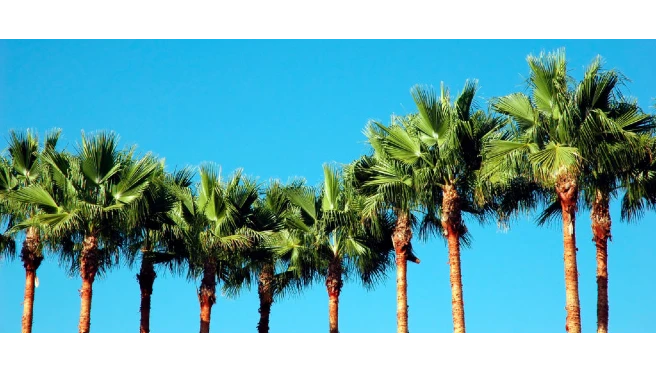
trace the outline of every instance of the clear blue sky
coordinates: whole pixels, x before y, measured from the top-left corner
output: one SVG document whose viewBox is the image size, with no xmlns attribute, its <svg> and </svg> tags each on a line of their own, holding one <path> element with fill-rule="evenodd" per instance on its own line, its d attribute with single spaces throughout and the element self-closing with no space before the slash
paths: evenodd
<svg viewBox="0 0 656 371">
<path fill-rule="evenodd" d="M 606 67 L 621 69 L 632 81 L 625 91 L 651 113 L 656 95 L 656 41 L 434 41 L 0 41 L 0 134 L 5 148 L 8 129 L 34 128 L 41 134 L 51 127 L 63 128 L 63 141 L 71 150 L 83 130 L 112 129 L 120 134 L 122 145 L 138 144 L 139 148 L 166 158 L 169 169 L 213 160 L 229 172 L 239 167 L 262 180 L 303 176 L 315 185 L 321 179 L 323 162 L 346 163 L 367 151 L 361 130 L 370 118 L 388 122 L 391 113 L 404 114 L 415 110 L 408 90 L 415 84 L 445 84 L 456 94 L 468 77 L 480 80 L 479 102 L 485 107 L 487 99 L 523 89 L 527 54 L 565 46 L 572 71 L 579 78 L 583 69 L 598 53 L 606 59 Z M 564 332 L 565 308 L 561 225 L 539 228 L 528 219 L 513 224 L 507 233 L 500 233 L 495 225 L 468 224 L 474 238 L 473 248 L 461 252 L 467 332 Z M 636 224 L 620 223 L 618 203 L 611 204 L 614 221 L 609 253 L 610 332 L 656 332 L 656 251 L 650 229 L 656 220 L 652 213 Z M 450 285 L 445 242 L 436 238 L 427 243 L 414 242 L 422 264 L 408 266 L 409 328 L 411 332 L 452 332 Z M 69 277 L 52 257 L 39 268 L 34 313 L 34 332 L 77 332 L 80 277 Z M 134 270 L 119 268 L 95 282 L 92 309 L 91 332 L 139 332 L 139 289 Z M 390 271 L 389 278 L 374 291 L 366 291 L 354 283 L 346 283 L 340 301 L 340 331 L 345 332 L 396 332 L 395 272 Z M 151 318 L 152 332 L 197 332 L 200 327 L 196 283 L 160 272 L 154 287 Z M 274 303 L 270 326 L 272 332 L 328 332 L 327 297 L 324 285 L 317 285 L 302 296 Z M 576 225 L 583 332 L 596 332 L 595 254 L 588 213 L 581 212 Z M 0 332 L 20 332 L 25 271 L 19 259 L 0 262 Z M 232 300 L 220 296 L 212 312 L 211 332 L 256 332 L 258 302 L 256 289 Z"/>
</svg>

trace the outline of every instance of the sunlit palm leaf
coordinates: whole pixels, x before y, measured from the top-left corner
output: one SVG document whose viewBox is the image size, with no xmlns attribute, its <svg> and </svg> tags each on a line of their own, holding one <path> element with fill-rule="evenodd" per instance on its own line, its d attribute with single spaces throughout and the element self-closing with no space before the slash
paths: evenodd
<svg viewBox="0 0 656 371">
<path fill-rule="evenodd" d="M 87 137 L 83 133 L 80 151 L 81 169 L 86 178 L 94 184 L 99 185 L 105 182 L 120 170 L 120 162 L 118 161 L 117 138 L 117 134 L 101 132 Z"/>
<path fill-rule="evenodd" d="M 10 199 L 27 204 L 39 205 L 45 211 L 49 213 L 57 213 L 60 209 L 60 207 L 48 192 L 40 186 L 36 185 L 33 186 L 25 187 L 15 191 L 9 195 Z"/>
</svg>

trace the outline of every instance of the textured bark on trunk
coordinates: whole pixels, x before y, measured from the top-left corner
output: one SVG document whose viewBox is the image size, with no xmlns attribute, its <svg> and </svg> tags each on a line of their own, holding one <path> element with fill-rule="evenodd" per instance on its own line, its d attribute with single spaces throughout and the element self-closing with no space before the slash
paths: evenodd
<svg viewBox="0 0 656 371">
<path fill-rule="evenodd" d="M 27 228 L 26 236 L 21 253 L 21 257 L 26 273 L 26 279 L 24 296 L 22 322 L 22 333 L 31 333 L 33 321 L 33 308 L 35 292 L 35 286 L 36 272 L 42 262 L 43 258 L 38 250 L 39 238 L 38 230 L 33 227 Z"/>
<path fill-rule="evenodd" d="M 80 258 L 80 271 L 82 282 L 82 287 L 80 291 L 81 301 L 81 306 L 79 324 L 79 333 L 90 333 L 90 320 L 92 296 L 92 288 L 98 269 L 98 239 L 94 236 L 88 236 L 84 238 L 83 249 Z"/>
<path fill-rule="evenodd" d="M 607 246 L 608 248 L 608 239 L 612 240 L 611 231 L 611 218 L 609 210 L 609 197 L 607 193 L 597 191 L 595 199 L 593 203 L 591 216 L 593 237 L 596 247 L 597 275 L 597 289 L 598 293 L 597 302 L 597 333 L 608 333 L 609 312 L 608 291 Z"/>
<path fill-rule="evenodd" d="M 273 287 L 274 267 L 272 263 L 266 263 L 264 266 L 259 276 L 258 287 L 258 293 L 260 304 L 259 310 L 260 318 L 257 328 L 259 333 L 269 333 L 269 322 L 271 307 L 273 303 Z"/>
<path fill-rule="evenodd" d="M 326 285 L 329 297 L 329 333 L 339 333 L 338 324 L 339 296 L 343 285 L 342 278 L 342 269 L 341 260 L 335 257 L 329 264 L 327 277 L 326 281 Z"/>
<path fill-rule="evenodd" d="M 394 231 L 392 237 L 396 257 L 397 283 L 397 333 L 408 333 L 408 315 L 407 292 L 407 261 L 410 260 L 408 250 L 412 236 L 412 230 L 408 213 L 399 211 L 397 214 L 397 219 Z"/>
<path fill-rule="evenodd" d="M 200 333 L 209 333 L 212 307 L 216 301 L 216 265 L 213 263 L 206 263 L 204 267 L 203 279 L 202 279 L 200 288 L 198 294 L 200 305 Z"/>
<path fill-rule="evenodd" d="M 145 257 L 142 257 L 140 273 L 136 275 L 140 288 L 141 296 L 140 315 L 141 313 L 140 322 L 140 333 L 150 333 L 150 321 L 151 299 L 153 289 L 154 281 L 157 277 L 152 260 Z M 145 253 L 148 251 L 144 251 L 141 253 Z"/>
<path fill-rule="evenodd" d="M 460 237 L 466 230 L 462 220 L 459 194 L 453 185 L 448 185 L 443 188 L 442 225 L 447 238 L 448 245 L 450 272 L 450 278 L 452 297 L 452 313 L 454 329 L 454 333 L 465 333 L 465 320 L 460 251 Z"/>
<path fill-rule="evenodd" d="M 580 305 L 578 283 L 578 273 L 576 255 L 577 250 L 575 236 L 575 218 L 577 209 L 578 187 L 575 177 L 568 173 L 563 173 L 559 177 L 556 183 L 556 191 L 561 204 L 563 224 L 564 258 L 566 298 L 566 326 L 565 328 L 568 333 L 581 333 Z"/>
</svg>

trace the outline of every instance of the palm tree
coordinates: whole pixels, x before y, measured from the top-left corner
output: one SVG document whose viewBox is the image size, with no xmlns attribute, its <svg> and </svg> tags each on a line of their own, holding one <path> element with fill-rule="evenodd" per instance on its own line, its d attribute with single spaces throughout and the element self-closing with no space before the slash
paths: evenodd
<svg viewBox="0 0 656 371">
<path fill-rule="evenodd" d="M 200 308 L 200 333 L 209 333 L 212 308 L 216 301 L 216 287 L 218 283 L 228 283 L 228 287 L 234 286 L 233 281 L 241 282 L 249 277 L 249 272 L 246 266 L 248 249 L 253 246 L 264 232 L 253 230 L 253 204 L 258 198 L 258 184 L 244 177 L 239 169 L 227 180 L 223 180 L 213 164 L 206 164 L 199 169 L 200 181 L 197 187 L 199 195 L 194 195 L 189 188 L 177 193 L 181 201 L 177 209 L 175 220 L 178 225 L 183 226 L 184 240 L 188 250 L 189 277 L 193 279 L 202 278 L 198 293 Z"/>
<path fill-rule="evenodd" d="M 566 301 L 567 318 L 566 325 L 566 332 L 581 332 L 580 305 L 578 290 L 578 277 L 574 223 L 579 193 L 581 135 L 576 135 L 576 122 L 573 118 L 573 106 L 570 92 L 568 88 L 568 78 L 564 53 L 560 51 L 553 54 L 527 57 L 531 72 L 528 83 L 531 89 L 531 97 L 519 92 L 497 99 L 492 105 L 497 111 L 510 117 L 516 125 L 509 129 L 508 139 L 493 140 L 490 144 L 488 162 L 491 171 L 503 171 L 517 161 L 527 161 L 530 165 L 531 175 L 544 184 L 546 188 L 553 187 L 562 215 L 564 246 Z"/>
<path fill-rule="evenodd" d="M 407 274 L 407 261 L 419 264 L 420 260 L 414 255 L 411 242 L 415 220 L 412 212 L 417 210 L 420 206 L 420 181 L 417 177 L 412 166 L 397 160 L 387 155 L 383 146 L 385 131 L 378 129 L 379 123 L 373 124 L 369 123 L 365 131 L 368 140 L 373 149 L 373 155 L 363 156 L 350 165 L 347 172 L 356 190 L 366 197 L 364 215 L 376 218 L 381 213 L 392 212 L 395 223 L 391 238 L 394 246 L 397 277 L 397 333 L 408 333 Z"/>
<path fill-rule="evenodd" d="M 482 153 L 486 142 L 493 136 L 500 125 L 500 121 L 475 108 L 473 104 L 477 85 L 475 81 L 467 81 L 462 91 L 451 104 L 448 91 L 442 86 L 439 99 L 432 89 L 415 86 L 411 92 L 419 113 L 407 120 L 394 123 L 389 127 L 379 126 L 386 134 L 380 138 L 382 147 L 389 157 L 413 167 L 418 190 L 425 214 L 421 223 L 420 234 L 424 238 L 433 232 L 441 232 L 448 243 L 454 332 L 461 333 L 466 332 L 460 253 L 461 243 L 468 243 L 469 237 L 462 215 L 466 213 L 475 217 L 482 222 L 490 208 L 489 196 L 478 175 L 482 165 Z"/>
<path fill-rule="evenodd" d="M 631 131 L 640 131 L 644 123 L 634 120 L 626 107 L 618 109 L 630 116 L 618 117 L 612 99 L 617 76 L 613 73 L 599 74 L 599 62 L 595 62 L 589 67 L 582 82 L 575 85 L 568 74 L 564 50 L 527 58 L 530 69 L 529 83 L 530 95 L 516 93 L 493 100 L 493 108 L 511 119 L 503 130 L 502 138 L 491 141 L 486 163 L 489 167 L 485 173 L 517 174 L 518 170 L 526 177 L 540 184 L 543 190 L 551 189 L 551 204 L 542 214 L 539 220 L 540 224 L 560 211 L 563 225 L 566 301 L 566 332 L 581 332 L 580 305 L 578 289 L 578 273 L 576 255 L 575 223 L 581 191 L 588 193 L 586 197 L 592 208 L 593 228 L 599 249 L 605 250 L 607 234 L 606 227 L 610 228 L 610 215 L 603 210 L 610 196 L 613 172 L 626 167 L 628 162 L 624 160 L 627 150 L 636 147 Z M 606 259 L 600 255 L 600 264 Z M 624 150 L 617 147 L 628 145 Z"/>
<path fill-rule="evenodd" d="M 191 187 L 193 174 L 188 167 L 170 174 L 164 171 L 164 165 L 162 161 L 151 175 L 148 186 L 140 199 L 130 205 L 129 221 L 126 230 L 130 232 L 128 236 L 130 243 L 127 250 L 127 255 L 132 263 L 137 256 L 141 257 L 139 272 L 136 277 L 139 283 L 141 294 L 140 317 L 140 333 L 150 333 L 150 320 L 151 298 L 156 277 L 156 266 L 166 265 L 168 269 L 175 272 L 180 270 L 187 256 L 187 251 L 178 226 L 174 221 L 171 215 L 176 205 L 179 201 L 176 196 L 180 189 Z"/>
<path fill-rule="evenodd" d="M 132 161 L 133 151 L 122 152 L 117 149 L 118 138 L 115 134 L 102 132 L 95 135 L 82 135 L 82 140 L 76 156 L 46 150 L 41 157 L 49 166 L 53 183 L 50 189 L 38 184 L 28 186 L 11 193 L 11 198 L 26 205 L 33 205 L 39 208 L 41 212 L 16 226 L 17 230 L 27 228 L 33 225 L 45 225 L 49 227 L 52 234 L 69 242 L 61 248 L 62 256 L 71 260 L 73 270 L 79 271 L 82 281 L 79 332 L 86 333 L 90 331 L 90 318 L 93 283 L 97 274 L 102 274 L 113 264 L 117 262 L 119 249 L 123 242 L 125 233 L 123 221 L 127 219 L 127 205 L 139 199 L 148 185 L 148 180 L 157 165 L 148 155 L 136 161 Z"/>
<path fill-rule="evenodd" d="M 382 214 L 380 219 L 375 219 L 381 226 L 373 229 L 371 224 L 362 223 L 363 198 L 357 196 L 352 188 L 344 182 L 337 170 L 328 165 L 324 165 L 324 182 L 318 193 L 313 187 L 302 185 L 286 192 L 293 206 L 293 210 L 288 217 L 289 222 L 296 228 L 293 232 L 301 243 L 277 247 L 277 252 L 284 260 L 289 261 L 289 268 L 299 277 L 307 277 L 313 275 L 317 279 L 324 278 L 329 300 L 329 333 L 339 333 L 338 323 L 339 297 L 345 280 L 354 275 L 362 281 L 366 288 L 371 288 L 384 274 L 391 261 L 390 254 L 393 250 L 389 222 Z M 377 234 L 375 230 L 382 230 L 383 234 Z"/>
<path fill-rule="evenodd" d="M 39 153 L 45 151 L 54 151 L 61 132 L 57 130 L 47 134 L 43 147 L 39 148 L 39 138 L 30 131 L 19 133 L 11 130 L 8 151 L 10 156 L 8 161 L 4 161 L 3 169 L 0 173 L 0 196 L 2 204 L 10 216 L 8 223 L 9 228 L 36 215 L 38 211 L 33 205 L 14 202 L 7 197 L 13 192 L 34 185 L 44 185 L 48 182 L 47 177 L 47 166 L 40 160 Z M 44 258 L 43 247 L 50 243 L 42 238 L 44 226 L 39 223 L 35 223 L 27 226 L 20 255 L 26 274 L 25 292 L 23 305 L 22 328 L 23 333 L 32 333 L 33 310 L 37 272 Z M 13 240 L 6 236 L 2 236 L 0 244 L 9 247 L 13 246 Z"/>
<path fill-rule="evenodd" d="M 597 333 L 608 333 L 609 310 L 608 291 L 608 241 L 611 237 L 610 201 L 620 188 L 620 179 L 637 168 L 648 156 L 650 132 L 653 128 L 653 117 L 642 112 L 636 103 L 625 100 L 617 88 L 623 81 L 622 76 L 614 70 L 601 71 L 601 60 L 598 56 L 588 68 L 583 79 L 578 85 L 574 95 L 577 106 L 577 119 L 581 121 L 597 121 L 594 126 L 601 128 L 591 147 L 586 149 L 582 186 L 585 204 L 591 209 L 591 225 L 596 249 L 597 271 Z"/>
<path fill-rule="evenodd" d="M 250 271 L 251 277 L 236 277 L 232 281 L 224 283 L 224 288 L 230 296 L 236 296 L 243 288 L 250 288 L 251 281 L 257 281 L 257 289 L 259 300 L 259 307 L 258 311 L 260 316 L 257 327 L 258 333 L 268 333 L 272 306 L 275 301 L 288 295 L 300 294 L 304 288 L 312 283 L 312 276 L 296 275 L 294 271 L 290 269 L 290 262 L 277 254 L 276 251 L 291 249 L 299 246 L 300 241 L 294 232 L 295 226 L 288 221 L 288 215 L 291 211 L 291 204 L 285 193 L 299 185 L 298 181 L 284 186 L 277 179 L 268 184 L 254 205 L 253 212 L 253 229 L 262 233 L 262 237 L 257 239 L 246 255 L 246 268 Z"/>
</svg>

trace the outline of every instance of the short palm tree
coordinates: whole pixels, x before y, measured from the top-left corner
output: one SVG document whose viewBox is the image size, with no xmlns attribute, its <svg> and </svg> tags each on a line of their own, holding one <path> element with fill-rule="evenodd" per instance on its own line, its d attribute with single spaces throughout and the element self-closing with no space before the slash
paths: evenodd
<svg viewBox="0 0 656 371">
<path fill-rule="evenodd" d="M 293 223 L 289 223 L 287 216 L 291 211 L 291 204 L 285 193 L 297 186 L 298 182 L 286 185 L 281 184 L 277 179 L 268 184 L 254 205 L 253 211 L 252 228 L 263 234 L 247 252 L 245 268 L 250 271 L 250 277 L 236 275 L 232 282 L 224 283 L 224 287 L 231 296 L 236 296 L 243 288 L 249 288 L 251 282 L 256 281 L 259 300 L 259 307 L 258 311 L 260 316 L 257 327 L 258 333 L 268 333 L 272 306 L 275 301 L 288 295 L 300 294 L 304 288 L 312 284 L 312 276 L 297 275 L 294 271 L 289 269 L 291 263 L 275 252 L 278 251 L 292 249 L 300 245 Z"/>
<path fill-rule="evenodd" d="M 382 227 L 374 228 L 362 222 L 363 198 L 356 195 L 336 169 L 328 165 L 324 165 L 324 178 L 322 187 L 317 192 L 315 188 L 303 185 L 286 192 L 294 210 L 288 215 L 288 221 L 296 228 L 292 231 L 300 243 L 287 245 L 278 247 L 277 252 L 282 259 L 289 262 L 289 268 L 299 277 L 307 277 L 312 274 L 317 279 L 324 278 L 329 300 L 328 310 L 329 316 L 329 333 L 339 333 L 339 297 L 345 280 L 352 276 L 359 278 L 366 288 L 370 288 L 385 275 L 385 271 L 391 262 L 392 247 L 390 222 L 382 216 L 376 220 Z M 383 230 L 379 235 L 375 230 Z"/>
<path fill-rule="evenodd" d="M 216 301 L 216 287 L 218 283 L 227 283 L 227 287 L 233 287 L 235 281 L 241 282 L 249 276 L 249 271 L 246 265 L 248 251 L 264 233 L 253 229 L 253 204 L 258 198 L 258 185 L 253 181 L 243 176 L 241 170 L 237 170 L 232 176 L 224 180 L 213 164 L 206 164 L 199 169 L 200 181 L 197 186 L 197 195 L 193 194 L 191 189 L 181 190 L 178 195 L 180 201 L 174 220 L 183 229 L 184 239 L 188 253 L 189 277 L 193 279 L 201 278 L 201 283 L 198 292 L 200 307 L 200 333 L 208 333 L 210 329 L 211 311 Z"/>
<path fill-rule="evenodd" d="M 126 229 L 129 242 L 126 251 L 131 263 L 140 256 L 140 269 L 137 275 L 141 293 L 140 317 L 140 333 L 150 333 L 150 320 L 151 300 L 154 282 L 157 276 L 156 267 L 164 265 L 170 270 L 174 272 L 180 271 L 187 257 L 187 253 L 179 227 L 174 221 L 171 214 L 179 201 L 176 196 L 180 190 L 191 186 L 193 173 L 187 167 L 172 174 L 164 172 L 164 163 L 160 162 L 158 166 L 151 175 L 148 186 L 145 190 L 142 197 L 130 204 L 128 221 Z"/>
<path fill-rule="evenodd" d="M 148 185 L 148 179 L 158 164 L 150 156 L 146 156 L 136 161 L 132 159 L 133 151 L 121 152 L 118 148 L 118 137 L 113 133 L 100 133 L 93 135 L 82 135 L 82 140 L 76 155 L 47 151 L 41 156 L 49 166 L 52 185 L 50 189 L 38 184 L 20 189 L 10 195 L 13 200 L 39 208 L 40 212 L 15 227 L 20 228 L 28 228 L 33 225 L 47 225 L 53 236 L 61 236 L 67 243 L 63 244 L 61 251 L 64 257 L 71 259 L 72 269 L 79 272 L 82 280 L 79 332 L 86 333 L 90 331 L 90 319 L 93 283 L 97 274 L 105 272 L 112 264 L 117 262 L 120 246 L 124 242 L 127 213 L 127 205 L 139 199 Z"/>
<path fill-rule="evenodd" d="M 25 296 L 23 304 L 22 333 L 32 332 L 33 310 L 37 272 L 44 258 L 43 247 L 53 241 L 44 240 L 43 236 L 46 226 L 39 223 L 31 223 L 27 226 L 26 220 L 38 214 L 39 210 L 33 205 L 25 203 L 13 202 L 9 197 L 14 192 L 33 185 L 47 186 L 48 181 L 47 166 L 40 158 L 40 154 L 44 151 L 54 151 L 61 132 L 57 130 L 47 134 L 43 146 L 39 149 L 39 141 L 37 136 L 31 132 L 21 133 L 11 130 L 8 150 L 10 159 L 3 164 L 3 170 L 0 170 L 0 197 L 5 210 L 10 217 L 7 221 L 10 228 L 23 222 L 26 226 L 25 235 L 20 255 L 26 274 Z M 12 239 L 8 236 L 2 236 L 3 244 L 7 247 L 13 246 Z"/>
</svg>

